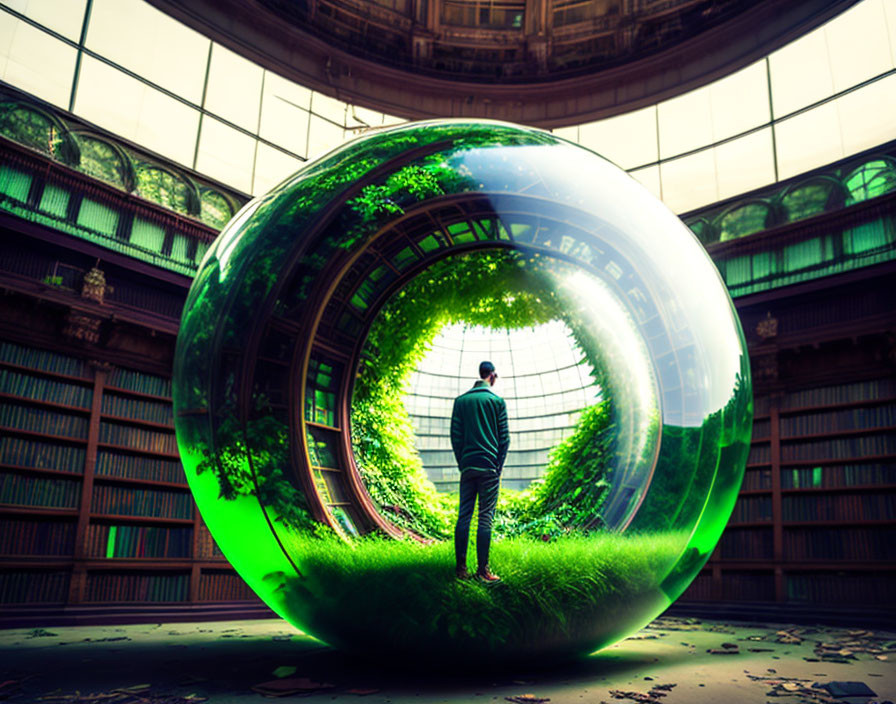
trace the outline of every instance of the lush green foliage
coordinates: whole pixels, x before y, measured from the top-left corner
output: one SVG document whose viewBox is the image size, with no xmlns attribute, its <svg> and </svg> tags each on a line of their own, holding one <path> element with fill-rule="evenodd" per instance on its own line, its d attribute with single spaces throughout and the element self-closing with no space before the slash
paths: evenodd
<svg viewBox="0 0 896 704">
<path fill-rule="evenodd" d="M 217 477 L 220 489 L 219 498 L 229 501 L 241 495 L 256 495 L 261 505 L 272 509 L 278 520 L 293 528 L 320 534 L 318 525 L 311 516 L 304 495 L 288 479 L 285 473 L 289 467 L 288 428 L 270 415 L 263 415 L 247 423 L 245 435 L 236 413 L 227 408 L 216 429 L 217 452 L 206 451 L 196 468 L 197 476 L 209 470 Z M 246 446 L 245 437 L 253 438 L 251 446 Z"/>
<path fill-rule="evenodd" d="M 574 433 L 555 447 L 550 456 L 545 475 L 524 491 L 511 494 L 499 520 L 498 533 L 508 535 L 529 535 L 549 539 L 577 530 L 586 531 L 601 527 L 599 511 L 608 494 L 609 484 L 606 479 L 607 462 L 612 449 L 612 430 L 609 402 L 601 402 L 583 410 Z"/>
<path fill-rule="evenodd" d="M 480 655 L 511 658 L 539 654 L 563 644 L 563 653 L 585 653 L 605 644 L 594 639 L 630 627 L 632 605 L 652 597 L 652 591 L 677 557 L 686 536 L 677 534 L 629 535 L 606 532 L 563 536 L 549 543 L 525 537 L 505 539 L 492 548 L 504 582 L 490 587 L 473 580 L 453 580 L 454 556 L 449 542 L 425 546 L 412 541 L 396 541 L 370 536 L 349 544 L 333 539 L 309 541 L 301 547 L 303 576 L 284 586 L 308 598 L 293 600 L 307 605 L 301 619 L 308 628 L 331 643 L 353 650 L 396 648 L 420 660 L 428 656 L 462 658 L 472 661 Z"/>
<path fill-rule="evenodd" d="M 461 321 L 489 327 L 519 328 L 564 318 L 573 328 L 576 322 L 562 306 L 548 280 L 538 275 L 545 259 L 503 249 L 493 249 L 441 260 L 408 284 L 382 310 L 370 331 L 352 402 L 352 434 L 359 466 L 371 496 L 395 521 L 416 532 L 439 538 L 450 535 L 456 499 L 435 491 L 416 452 L 410 418 L 402 400 L 410 376 L 434 337 L 445 325 Z M 496 527 L 499 534 L 531 533 L 551 536 L 573 529 L 591 529 L 608 487 L 604 479 L 613 448 L 609 402 L 584 410 L 576 432 L 554 450 L 544 481 L 515 496 L 505 490 Z"/>
</svg>

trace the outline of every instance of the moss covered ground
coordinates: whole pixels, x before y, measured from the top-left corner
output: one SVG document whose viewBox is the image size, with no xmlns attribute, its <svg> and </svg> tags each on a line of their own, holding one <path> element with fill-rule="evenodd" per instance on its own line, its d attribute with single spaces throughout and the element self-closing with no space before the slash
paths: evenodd
<svg viewBox="0 0 896 704">
<path fill-rule="evenodd" d="M 493 543 L 491 562 L 504 581 L 493 585 L 455 578 L 453 546 L 450 541 L 427 545 L 371 537 L 349 543 L 333 539 L 308 540 L 300 552 L 303 576 L 285 587 L 299 591 L 291 601 L 307 611 L 296 615 L 310 631 L 339 648 L 385 656 L 412 655 L 418 659 L 455 659 L 464 661 L 553 657 L 586 654 L 615 641 L 657 614 L 659 594 L 656 587 L 680 553 L 685 537 L 677 534 L 637 535 L 597 533 L 562 537 L 547 542 L 522 536 Z"/>
</svg>

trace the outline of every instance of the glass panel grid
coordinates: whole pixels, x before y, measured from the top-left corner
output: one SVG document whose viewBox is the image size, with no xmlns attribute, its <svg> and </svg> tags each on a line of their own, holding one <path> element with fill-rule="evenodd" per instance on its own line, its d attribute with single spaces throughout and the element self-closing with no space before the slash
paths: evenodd
<svg viewBox="0 0 896 704">
<path fill-rule="evenodd" d="M 572 431 L 580 410 L 598 400 L 599 390 L 591 376 L 591 368 L 584 362 L 570 331 L 558 320 L 533 328 L 506 330 L 456 324 L 447 326 L 434 338 L 430 351 L 419 363 L 405 401 L 417 437 L 416 446 L 430 478 L 443 489 L 452 489 L 457 478 L 457 469 L 450 444 L 450 418 L 455 397 L 471 387 L 478 376 L 479 363 L 487 359 L 495 364 L 499 377 L 493 390 L 506 400 L 511 436 L 511 443 L 506 465 L 506 476 L 519 480 L 520 488 L 543 474 L 550 450 Z"/>
</svg>

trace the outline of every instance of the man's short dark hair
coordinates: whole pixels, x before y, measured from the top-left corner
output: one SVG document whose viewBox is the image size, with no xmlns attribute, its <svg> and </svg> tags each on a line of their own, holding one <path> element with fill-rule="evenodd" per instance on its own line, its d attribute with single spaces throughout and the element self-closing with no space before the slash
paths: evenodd
<svg viewBox="0 0 896 704">
<path fill-rule="evenodd" d="M 495 366 L 489 361 L 482 361 L 479 366 L 479 375 L 482 380 L 486 378 L 495 371 Z"/>
</svg>

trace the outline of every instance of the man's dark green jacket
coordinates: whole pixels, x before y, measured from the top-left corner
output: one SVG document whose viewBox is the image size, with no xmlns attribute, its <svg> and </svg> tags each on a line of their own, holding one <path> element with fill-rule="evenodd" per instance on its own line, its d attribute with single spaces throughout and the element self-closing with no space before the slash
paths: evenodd
<svg viewBox="0 0 896 704">
<path fill-rule="evenodd" d="M 503 467 L 510 441 L 505 401 L 492 391 L 486 381 L 477 381 L 473 388 L 456 398 L 454 404 L 451 422 L 451 443 L 460 470 L 473 469 L 485 470 L 494 469 L 500 473 Z"/>
</svg>

